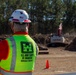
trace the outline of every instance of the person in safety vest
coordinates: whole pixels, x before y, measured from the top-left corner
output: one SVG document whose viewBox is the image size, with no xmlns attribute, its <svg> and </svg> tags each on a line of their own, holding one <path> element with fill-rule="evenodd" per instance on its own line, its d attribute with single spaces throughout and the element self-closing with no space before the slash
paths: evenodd
<svg viewBox="0 0 76 75">
<path fill-rule="evenodd" d="M 9 20 L 10 22 L 11 29 L 13 30 L 14 34 L 15 35 L 8 37 L 10 38 L 6 38 L 6 39 L 1 41 L 0 44 L 0 61 L 1 59 L 0 66 L 0 74 L 3 75 L 33 75 L 32 71 L 33 73 L 35 63 L 36 57 L 38 53 L 38 47 L 34 40 L 28 35 L 28 29 L 29 23 L 31 23 L 31 21 L 29 19 L 29 17 L 26 11 L 21 9 L 18 9 L 14 11 L 11 16 Z"/>
</svg>

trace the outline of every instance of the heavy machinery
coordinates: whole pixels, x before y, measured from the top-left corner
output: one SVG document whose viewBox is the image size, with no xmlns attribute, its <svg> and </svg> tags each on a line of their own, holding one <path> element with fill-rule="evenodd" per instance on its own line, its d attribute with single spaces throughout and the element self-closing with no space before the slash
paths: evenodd
<svg viewBox="0 0 76 75">
<path fill-rule="evenodd" d="M 65 41 L 65 40 L 64 36 L 53 35 L 49 38 L 51 39 L 50 42 L 53 43 L 64 43 Z"/>
<path fill-rule="evenodd" d="M 62 46 L 66 46 L 65 41 L 65 39 L 63 35 L 62 34 L 62 23 L 60 23 L 57 33 L 58 34 L 52 34 L 50 37 L 50 43 L 46 46 L 51 47 L 49 46 L 55 47 Z"/>
</svg>

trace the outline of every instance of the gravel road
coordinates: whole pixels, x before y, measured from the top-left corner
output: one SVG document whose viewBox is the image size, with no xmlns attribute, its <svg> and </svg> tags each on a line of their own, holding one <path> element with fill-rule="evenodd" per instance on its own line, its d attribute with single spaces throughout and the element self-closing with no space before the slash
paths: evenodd
<svg viewBox="0 0 76 75">
<path fill-rule="evenodd" d="M 64 50 L 64 47 L 59 47 L 55 48 L 48 48 L 49 54 L 42 54 L 41 56 L 41 54 L 37 56 L 36 65 L 35 66 L 34 75 L 52 75 L 65 73 L 69 73 L 76 72 L 76 52 L 68 51 Z M 49 62 L 49 67 L 50 65 L 49 69 L 45 69 L 46 67 L 46 63 L 47 59 Z"/>
</svg>

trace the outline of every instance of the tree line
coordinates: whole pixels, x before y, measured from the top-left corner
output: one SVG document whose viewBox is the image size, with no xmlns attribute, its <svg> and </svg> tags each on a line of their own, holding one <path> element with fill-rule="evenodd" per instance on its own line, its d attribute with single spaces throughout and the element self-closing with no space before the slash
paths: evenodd
<svg viewBox="0 0 76 75">
<path fill-rule="evenodd" d="M 23 9 L 27 11 L 30 17 L 30 19 L 32 22 L 30 25 L 29 30 L 30 34 L 42 33 L 43 34 L 55 33 L 56 32 L 58 27 L 61 22 L 62 22 L 63 26 L 63 33 L 75 31 L 76 29 L 76 0 L 0 0 L 0 34 L 7 34 L 11 33 L 10 27 L 8 25 L 8 20 L 14 10 L 19 9 Z"/>
</svg>

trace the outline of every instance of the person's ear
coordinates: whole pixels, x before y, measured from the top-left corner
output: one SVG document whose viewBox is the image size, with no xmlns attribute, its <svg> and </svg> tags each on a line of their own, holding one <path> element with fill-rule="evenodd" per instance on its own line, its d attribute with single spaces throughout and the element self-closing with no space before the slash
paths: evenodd
<svg viewBox="0 0 76 75">
<path fill-rule="evenodd" d="M 11 26 L 12 31 L 14 31 L 14 23 L 12 23 Z"/>
</svg>

